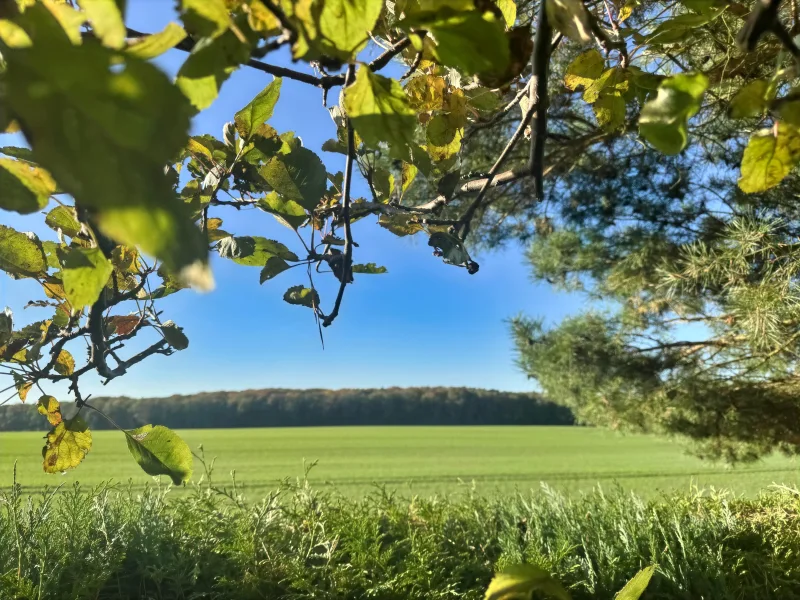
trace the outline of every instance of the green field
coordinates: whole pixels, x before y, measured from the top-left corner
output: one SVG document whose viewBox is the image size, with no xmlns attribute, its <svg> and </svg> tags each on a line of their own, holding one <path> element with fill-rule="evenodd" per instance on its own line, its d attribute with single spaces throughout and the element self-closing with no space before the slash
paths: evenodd
<svg viewBox="0 0 800 600">
<path fill-rule="evenodd" d="M 776 456 L 750 465 L 733 468 L 692 458 L 679 443 L 648 436 L 622 435 L 603 430 L 571 427 L 345 427 L 341 428 L 190 430 L 180 432 L 193 449 L 202 443 L 207 458 L 216 457 L 215 481 L 225 483 L 231 470 L 236 468 L 236 478 L 256 496 L 275 486 L 279 479 L 302 476 L 304 461 L 320 461 L 309 477 L 314 486 L 327 485 L 347 495 L 363 494 L 379 483 L 404 494 L 450 493 L 469 490 L 474 485 L 480 494 L 539 488 L 541 481 L 564 491 L 587 490 L 598 484 L 607 489 L 617 483 L 646 497 L 667 490 L 687 490 L 692 486 L 729 488 L 738 493 L 751 494 L 774 483 L 800 485 L 796 460 Z M 45 475 L 41 469 L 42 433 L 0 433 L 0 485 L 11 483 L 13 462 L 17 461 L 18 480 L 28 491 L 46 484 L 72 483 L 95 484 L 105 480 L 143 484 L 149 480 L 128 455 L 124 437 L 115 431 L 94 432 L 94 447 L 80 468 L 64 475 Z M 202 467 L 196 463 L 196 478 Z"/>
</svg>

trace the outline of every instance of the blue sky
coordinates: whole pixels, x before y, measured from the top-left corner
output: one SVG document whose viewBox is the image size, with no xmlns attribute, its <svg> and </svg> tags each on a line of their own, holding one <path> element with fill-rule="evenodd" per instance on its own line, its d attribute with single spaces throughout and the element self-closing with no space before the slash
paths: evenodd
<svg viewBox="0 0 800 600">
<path fill-rule="evenodd" d="M 530 282 L 519 246 L 475 256 L 482 268 L 474 277 L 433 257 L 424 237 L 398 238 L 376 225 L 373 217 L 355 224 L 356 262 L 375 262 L 388 268 L 388 275 L 360 276 L 346 291 L 342 311 L 335 323 L 324 331 L 326 349 L 322 349 L 311 310 L 283 303 L 282 294 L 288 286 L 306 283 L 304 270 L 295 269 L 259 286 L 259 270 L 216 258 L 212 262 L 217 288 L 208 295 L 185 291 L 161 302 L 165 317 L 174 319 L 190 338 L 190 347 L 169 357 L 152 357 L 105 387 L 90 376 L 83 383 L 84 392 L 99 395 L 156 396 L 203 391 L 275 387 L 362 387 L 460 385 L 519 391 L 532 389 L 532 385 L 513 365 L 513 347 L 504 320 L 521 312 L 555 321 L 581 308 L 581 300 Z M 335 135 L 335 126 L 321 104 L 320 92 L 286 79 L 271 124 L 280 132 L 294 130 L 306 146 L 319 153 L 332 173 L 343 169 L 341 155 L 320 152 L 321 143 Z M 213 105 L 194 119 L 193 132 L 220 135 L 225 122 L 271 80 L 271 76 L 243 67 L 232 76 Z M 221 208 L 215 215 L 224 219 L 224 229 L 237 234 L 260 235 L 282 241 L 293 247 L 300 245 L 295 236 L 266 213 Z M 174 19 L 173 3 L 159 0 L 129 0 L 128 25 L 144 32 L 155 32 Z M 11 306 L 19 323 L 45 317 L 23 306 L 37 285 L 0 275 L 0 306 Z M 0 211 L 1 223 L 53 237 L 38 215 L 24 217 Z M 186 55 L 174 50 L 161 58 L 158 65 L 173 76 Z M 320 289 L 324 308 L 330 309 L 338 283 L 329 274 Z M 0 135 L 0 145 L 20 144 L 16 136 Z M 271 54 L 267 60 L 288 64 L 287 54 Z M 66 398 L 65 390 L 56 386 L 47 391 Z"/>
</svg>

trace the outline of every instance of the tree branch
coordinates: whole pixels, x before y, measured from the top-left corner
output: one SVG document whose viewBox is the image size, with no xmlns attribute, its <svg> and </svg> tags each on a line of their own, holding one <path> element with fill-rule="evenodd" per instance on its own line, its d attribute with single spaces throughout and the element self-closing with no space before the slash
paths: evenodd
<svg viewBox="0 0 800 600">
<path fill-rule="evenodd" d="M 355 158 L 355 144 L 354 131 L 349 116 L 344 116 L 347 130 L 347 154 L 343 185 L 343 205 L 341 218 L 343 219 L 345 240 L 343 256 L 343 266 L 340 279 L 340 285 L 333 309 L 330 314 L 323 319 L 322 325 L 327 328 L 338 315 L 346 286 L 351 277 L 352 267 L 352 251 L 353 245 L 351 229 L 350 208 L 350 199 L 353 165 Z M 355 71 L 354 65 L 350 65 L 347 70 L 345 86 L 351 81 Z"/>
</svg>

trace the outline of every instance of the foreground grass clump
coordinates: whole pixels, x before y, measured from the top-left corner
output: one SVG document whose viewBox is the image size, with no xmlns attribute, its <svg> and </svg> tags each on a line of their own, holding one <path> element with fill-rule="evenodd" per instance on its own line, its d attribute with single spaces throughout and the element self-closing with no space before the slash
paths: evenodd
<svg viewBox="0 0 800 600">
<path fill-rule="evenodd" d="M 677 495 L 646 503 L 629 494 L 600 492 L 571 498 L 548 492 L 502 498 L 468 497 L 452 501 L 441 498 L 399 498 L 380 490 L 358 501 L 316 491 L 304 481 L 289 482 L 256 503 L 246 502 L 236 487 L 220 488 L 205 479 L 189 494 L 173 496 L 168 488 L 154 486 L 142 492 L 101 486 L 90 490 L 77 487 L 26 498 L 16 487 L 0 495 L 0 599 L 144 598 L 273 599 L 480 599 L 495 570 L 518 562 L 537 563 L 563 581 L 575 599 L 610 599 L 638 569 L 657 562 L 658 568 L 644 599 L 800 598 L 800 497 L 791 490 L 778 490 L 753 499 L 735 499 L 721 493 Z"/>
</svg>

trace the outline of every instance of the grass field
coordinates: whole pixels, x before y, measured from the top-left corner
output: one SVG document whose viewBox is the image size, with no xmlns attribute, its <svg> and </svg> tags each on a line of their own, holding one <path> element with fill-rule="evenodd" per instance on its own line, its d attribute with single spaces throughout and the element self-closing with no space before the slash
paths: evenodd
<svg viewBox="0 0 800 600">
<path fill-rule="evenodd" d="M 189 430 L 180 433 L 193 449 L 203 443 L 206 459 L 216 457 L 215 480 L 226 480 L 231 469 L 236 469 L 237 480 L 258 495 L 284 478 L 302 476 L 304 461 L 320 461 L 308 477 L 315 487 L 332 486 L 343 494 L 354 496 L 370 490 L 377 483 L 405 494 L 455 493 L 469 490 L 473 483 L 480 494 L 539 488 L 541 481 L 563 491 L 589 490 L 598 484 L 607 489 L 616 484 L 648 497 L 662 491 L 687 490 L 692 486 L 729 488 L 738 493 L 752 494 L 772 484 L 800 485 L 797 464 L 794 460 L 776 456 L 751 465 L 733 468 L 692 458 L 679 443 L 647 436 L 622 435 L 603 430 L 563 427 L 352 427 L 340 428 Z M 13 462 L 17 460 L 18 480 L 26 490 L 76 481 L 88 486 L 108 479 L 140 485 L 150 480 L 129 457 L 123 436 L 115 431 L 95 432 L 93 449 L 79 469 L 64 475 L 45 475 L 41 469 L 42 433 L 0 433 L 0 485 L 4 487 L 11 483 Z M 203 468 L 196 463 L 196 478 Z"/>
</svg>

